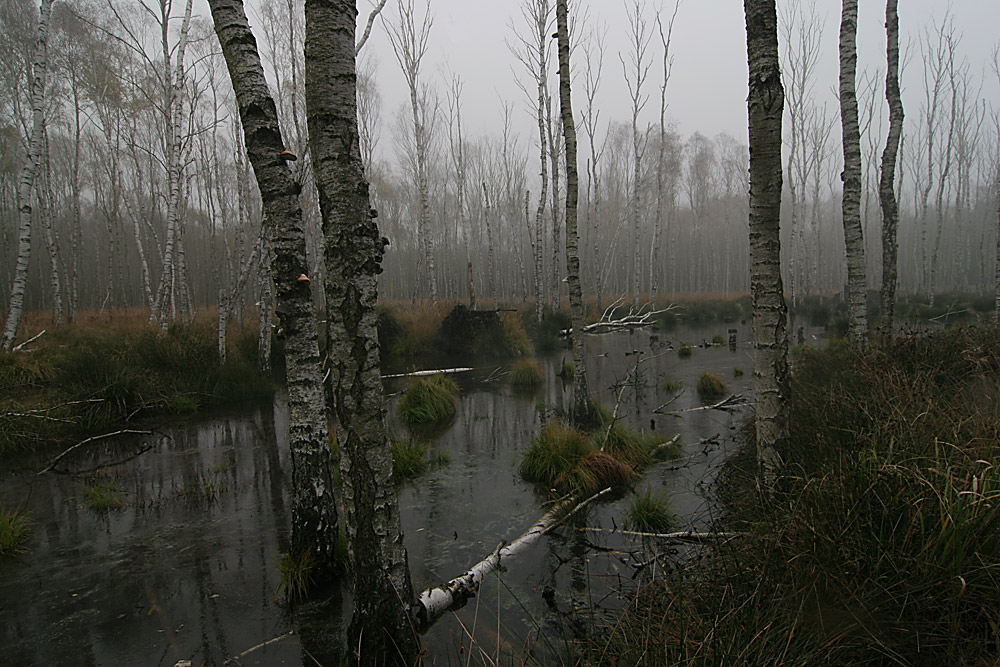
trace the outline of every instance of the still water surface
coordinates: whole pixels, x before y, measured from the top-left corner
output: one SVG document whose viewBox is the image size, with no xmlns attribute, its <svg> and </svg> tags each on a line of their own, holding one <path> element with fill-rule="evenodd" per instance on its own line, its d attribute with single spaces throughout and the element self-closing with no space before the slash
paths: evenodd
<svg viewBox="0 0 1000 667">
<path fill-rule="evenodd" d="M 88 445 L 59 464 L 64 472 L 35 475 L 46 463 L 42 457 L 19 460 L 0 477 L 0 495 L 6 506 L 20 506 L 35 524 L 26 553 L 0 565 L 0 641 L 5 665 L 173 665 L 182 659 L 205 665 L 240 664 L 308 665 L 336 663 L 338 630 L 351 605 L 347 593 L 334 590 L 325 601 L 291 610 L 275 601 L 278 556 L 287 544 L 289 470 L 286 407 L 281 399 L 169 425 L 153 434 Z M 399 499 L 414 586 L 417 591 L 458 575 L 505 540 L 512 541 L 544 513 L 545 495 L 516 474 L 520 457 L 548 414 L 571 405 L 572 385 L 555 376 L 570 353 L 564 350 L 541 358 L 546 380 L 536 393 L 518 393 L 499 380 L 494 365 L 457 376 L 462 392 L 456 420 L 433 435 L 431 450 L 447 452 L 451 463 L 431 470 L 401 489 Z M 595 619 L 618 612 L 624 595 L 653 575 L 673 546 L 621 533 L 632 495 L 591 506 L 485 582 L 482 593 L 463 610 L 441 620 L 423 639 L 430 659 L 437 664 L 478 664 L 501 655 L 523 655 L 527 649 L 551 664 L 567 658 L 567 637 L 587 635 Z M 727 381 L 730 391 L 750 397 L 752 380 L 748 324 L 721 324 L 656 333 L 643 330 L 587 337 L 589 388 L 611 407 L 626 379 L 619 414 L 634 426 L 679 439 L 685 445 L 681 458 L 649 467 L 636 490 L 650 487 L 669 496 L 679 529 L 707 527 L 713 510 L 708 489 L 721 463 L 733 450 L 745 411 L 702 410 L 675 416 L 652 414 L 673 395 L 662 386 L 666 378 L 683 384 L 684 392 L 665 409 L 684 410 L 702 405 L 694 389 L 700 372 L 714 372 Z M 124 506 L 103 514 L 86 509 L 83 488 L 96 481 L 114 486 Z M 675 350 L 682 341 L 696 345 L 736 327 L 738 346 L 696 347 L 691 359 L 680 359 Z M 395 396 L 389 402 L 389 426 L 398 437 L 408 432 L 395 417 Z M 389 394 L 405 387 L 405 379 L 387 383 Z M 233 661 L 233 657 L 274 638 L 280 638 Z"/>
</svg>

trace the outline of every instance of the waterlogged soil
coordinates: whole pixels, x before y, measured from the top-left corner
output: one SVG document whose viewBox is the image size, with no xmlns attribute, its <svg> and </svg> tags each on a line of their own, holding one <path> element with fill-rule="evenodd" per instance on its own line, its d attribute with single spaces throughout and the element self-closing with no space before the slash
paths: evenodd
<svg viewBox="0 0 1000 667">
<path fill-rule="evenodd" d="M 334 589 L 319 602 L 290 609 L 277 593 L 279 553 L 286 547 L 290 474 L 287 441 L 287 408 L 280 397 L 274 401 L 177 422 L 150 433 L 90 443 L 63 459 L 52 473 L 37 474 L 48 462 L 42 454 L 9 462 L 0 476 L 0 499 L 5 507 L 19 507 L 33 522 L 32 532 L 21 555 L 0 561 L 0 641 L 5 665 L 174 665 L 188 659 L 195 665 L 249 664 L 300 665 L 335 664 L 342 653 L 337 640 L 351 606 L 348 592 Z M 545 381 L 536 391 L 515 390 L 503 381 L 504 367 L 488 366 L 454 376 L 461 387 L 458 413 L 450 424 L 416 435 L 449 459 L 401 487 L 399 501 L 414 586 L 417 591 L 458 575 L 503 542 L 515 539 L 544 513 L 549 493 L 519 479 L 519 459 L 546 418 L 571 406 L 572 384 L 557 376 L 571 352 L 562 350 L 540 357 Z M 595 638 L 594 627 L 621 611 L 623 598 L 678 556 L 678 544 L 626 533 L 632 493 L 592 504 L 486 580 L 480 594 L 463 609 L 440 620 L 422 639 L 435 664 L 478 663 L 531 653 L 544 661 L 566 659 L 574 649 L 569 638 Z M 609 408 L 621 397 L 617 415 L 629 424 L 683 442 L 681 457 L 649 466 L 635 490 L 650 488 L 668 498 L 679 530 L 709 528 L 714 508 L 709 490 L 720 466 L 737 445 L 746 410 L 689 410 L 705 405 L 694 390 L 701 372 L 714 372 L 726 381 L 730 392 L 753 398 L 748 323 L 719 324 L 661 332 L 641 330 L 586 337 L 590 389 Z M 395 405 L 407 379 L 388 381 L 390 427 L 398 438 L 411 434 L 395 416 Z M 108 509 L 95 509 L 86 488 L 112 489 Z M 738 345 L 702 346 L 735 328 Z M 690 359 L 677 355 L 681 342 L 695 346 Z M 666 380 L 681 384 L 679 396 Z"/>
</svg>

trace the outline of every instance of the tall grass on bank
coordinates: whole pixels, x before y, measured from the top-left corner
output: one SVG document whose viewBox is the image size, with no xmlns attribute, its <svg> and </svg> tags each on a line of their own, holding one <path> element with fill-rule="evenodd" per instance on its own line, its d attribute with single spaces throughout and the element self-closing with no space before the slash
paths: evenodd
<svg viewBox="0 0 1000 667">
<path fill-rule="evenodd" d="M 34 445 L 104 430 L 142 416 L 166 412 L 191 412 L 206 406 L 271 396 L 275 387 L 271 379 L 257 371 L 255 328 L 231 326 L 226 364 L 220 363 L 217 351 L 216 324 L 206 317 L 188 325 L 172 325 L 166 334 L 148 326 L 140 313 L 111 317 L 80 317 L 75 324 L 53 329 L 31 346 L 32 352 L 0 353 L 0 451 Z"/>
<path fill-rule="evenodd" d="M 614 657 L 622 664 L 994 665 L 1000 660 L 1000 477 L 997 467 L 1000 438 L 1000 329 L 994 326 L 907 336 L 860 353 L 840 344 L 803 352 L 797 363 L 790 393 L 790 438 L 782 447 L 784 467 L 773 495 L 764 498 L 754 488 L 752 447 L 728 464 L 720 491 L 728 512 L 725 528 L 743 533 L 696 562 L 641 590 L 619 621 L 590 646 L 592 663 Z"/>
</svg>

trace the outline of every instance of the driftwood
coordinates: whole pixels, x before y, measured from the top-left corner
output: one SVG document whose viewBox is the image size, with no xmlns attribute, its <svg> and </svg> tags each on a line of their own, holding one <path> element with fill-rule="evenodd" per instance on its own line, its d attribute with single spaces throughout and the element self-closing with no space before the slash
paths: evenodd
<svg viewBox="0 0 1000 667">
<path fill-rule="evenodd" d="M 46 467 L 37 473 L 39 475 L 52 471 L 58 462 L 73 451 L 89 443 L 109 438 L 120 435 L 131 434 L 152 435 L 152 431 L 129 429 L 123 429 L 118 431 L 90 437 L 73 445 L 54 458 Z"/>
<path fill-rule="evenodd" d="M 407 373 L 401 373 L 384 375 L 380 376 L 384 379 L 406 377 L 412 377 L 429 376 L 439 374 L 453 374 L 475 370 L 471 367 L 458 367 L 456 368 L 414 371 Z"/>
<path fill-rule="evenodd" d="M 733 394 L 728 397 L 718 402 L 711 405 L 701 406 L 680 410 L 661 412 L 662 408 L 666 407 L 671 401 L 660 406 L 652 411 L 654 414 L 667 415 L 677 415 L 689 412 L 717 409 L 726 410 L 745 405 L 746 401 L 742 394 Z"/>
<path fill-rule="evenodd" d="M 583 507 L 611 490 L 609 487 L 578 503 L 572 496 L 557 503 L 522 535 L 509 544 L 501 543 L 485 558 L 461 575 L 436 588 L 426 590 L 421 593 L 414 610 L 414 616 L 422 630 L 426 630 L 435 620 L 448 611 L 462 607 L 470 597 L 475 596 L 485 576 L 498 568 L 502 562 L 522 551 L 562 523 Z"/>
<path fill-rule="evenodd" d="M 596 331 L 608 332 L 618 330 L 648 326 L 655 323 L 655 316 L 676 309 L 676 305 L 672 304 L 663 309 L 653 310 L 646 310 L 649 304 L 645 304 L 637 309 L 633 306 L 629 307 L 628 311 L 624 316 L 615 317 L 625 300 L 624 294 L 606 308 L 599 321 L 582 327 L 581 332 L 586 333 L 592 333 Z M 570 328 L 561 331 L 562 336 L 570 336 L 574 330 Z"/>
</svg>

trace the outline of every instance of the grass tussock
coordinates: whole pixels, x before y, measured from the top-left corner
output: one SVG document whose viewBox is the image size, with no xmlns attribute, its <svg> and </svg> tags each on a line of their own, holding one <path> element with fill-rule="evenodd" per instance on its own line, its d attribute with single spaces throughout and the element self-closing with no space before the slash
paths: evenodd
<svg viewBox="0 0 1000 667">
<path fill-rule="evenodd" d="M 440 423 L 451 419 L 456 414 L 458 385 L 444 374 L 438 374 L 419 379 L 415 382 L 404 392 L 399 405 L 399 414 L 402 420 L 410 424 L 423 424 Z"/>
<path fill-rule="evenodd" d="M 549 421 L 534 439 L 522 459 L 519 471 L 525 480 L 542 484 L 560 494 L 589 495 L 608 487 L 624 489 L 638 479 L 637 472 L 652 461 L 655 455 L 676 455 L 678 448 L 663 452 L 661 438 L 628 428 L 620 422 L 612 420 L 610 412 L 600 404 L 592 403 L 591 408 L 593 429 L 588 432 L 572 427 L 559 420 Z"/>
<path fill-rule="evenodd" d="M 393 440 L 391 444 L 393 460 L 393 470 L 394 478 L 397 482 L 401 482 L 413 479 L 432 467 L 440 467 L 446 465 L 450 462 L 450 457 L 447 452 L 441 451 L 430 453 L 428 443 L 411 440 Z"/>
<path fill-rule="evenodd" d="M 24 551 L 24 544 L 30 533 L 30 520 L 18 510 L 5 508 L 0 513 L 0 558 L 17 555 Z"/>
<path fill-rule="evenodd" d="M 102 514 L 114 509 L 121 509 L 125 504 L 117 488 L 112 484 L 105 482 L 96 482 L 84 486 L 83 489 L 85 506 L 91 511 L 98 514 Z"/>
<path fill-rule="evenodd" d="M 507 377 L 507 382 L 514 387 L 525 388 L 533 388 L 538 386 L 543 381 L 543 372 L 539 363 L 532 359 L 520 359 L 514 362 Z"/>
<path fill-rule="evenodd" d="M 629 516 L 630 526 L 635 530 L 646 532 L 662 533 L 668 530 L 675 523 L 676 519 L 670 508 L 669 499 L 663 493 L 655 493 L 648 487 L 641 493 L 636 494 L 631 503 L 629 510 Z"/>
<path fill-rule="evenodd" d="M 279 581 L 276 592 L 276 597 L 284 596 L 289 605 L 299 601 L 305 600 L 308 596 L 313 584 L 313 571 L 316 563 L 312 549 L 304 549 L 297 553 L 282 553 L 278 561 Z"/>
<path fill-rule="evenodd" d="M 728 393 L 728 388 L 723 380 L 717 375 L 707 372 L 703 372 L 699 377 L 697 385 L 697 391 L 700 397 L 704 399 L 716 399 L 721 398 Z"/>
<path fill-rule="evenodd" d="M 725 528 L 742 533 L 691 568 L 681 569 L 645 588 L 603 638 L 590 646 L 594 661 L 613 656 L 623 664 L 993 665 L 1000 661 L 1000 473 L 997 469 L 1000 441 L 1000 329 L 993 326 L 902 337 L 860 353 L 840 343 L 801 353 L 790 388 L 789 438 L 780 448 L 785 463 L 772 494 L 763 496 L 756 491 L 751 448 L 728 464 L 721 490 L 729 513 Z"/>
<path fill-rule="evenodd" d="M 694 350 L 692 346 L 688 344 L 682 344 L 678 349 L 678 357 L 681 359 L 687 359 L 693 357 Z"/>
<path fill-rule="evenodd" d="M 74 324 L 52 329 L 32 345 L 30 353 L 0 353 L 0 451 L 34 446 L 109 429 L 140 417 L 166 413 L 190 413 L 208 406 L 272 396 L 274 383 L 256 369 L 256 328 L 232 325 L 227 339 L 227 362 L 219 361 L 216 323 L 205 317 L 187 325 L 172 325 L 166 334 L 148 326 L 145 316 L 138 312 L 106 316 L 81 315 Z"/>
</svg>

